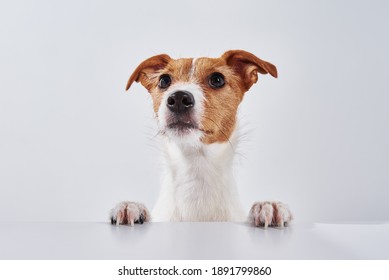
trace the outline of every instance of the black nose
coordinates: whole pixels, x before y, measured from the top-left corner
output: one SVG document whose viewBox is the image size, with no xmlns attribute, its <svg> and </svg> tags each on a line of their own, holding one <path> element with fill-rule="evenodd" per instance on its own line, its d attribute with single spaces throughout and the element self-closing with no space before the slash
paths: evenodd
<svg viewBox="0 0 389 280">
<path fill-rule="evenodd" d="M 190 92 L 182 91 L 178 91 L 173 93 L 168 97 L 167 102 L 167 106 L 172 112 L 177 113 L 182 113 L 189 110 L 190 108 L 194 106 L 195 101 L 193 96 Z"/>
</svg>

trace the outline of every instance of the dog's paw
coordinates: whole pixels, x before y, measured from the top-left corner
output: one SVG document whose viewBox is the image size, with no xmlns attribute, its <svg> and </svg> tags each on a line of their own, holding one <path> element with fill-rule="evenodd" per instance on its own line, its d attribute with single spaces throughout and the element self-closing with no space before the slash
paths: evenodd
<svg viewBox="0 0 389 280">
<path fill-rule="evenodd" d="M 257 227 L 262 226 L 266 228 L 269 226 L 283 227 L 288 225 L 293 218 L 291 212 L 286 204 L 279 202 L 270 202 L 267 201 L 263 202 L 255 202 L 252 207 L 249 214 L 249 221 Z"/>
<path fill-rule="evenodd" d="M 150 214 L 147 208 L 142 203 L 126 201 L 124 201 L 116 205 L 116 207 L 111 210 L 110 215 L 111 224 L 117 224 L 115 225 L 124 224 L 129 224 L 132 226 L 136 223 L 142 224 L 145 222 L 149 222 L 151 218 L 150 219 Z"/>
</svg>

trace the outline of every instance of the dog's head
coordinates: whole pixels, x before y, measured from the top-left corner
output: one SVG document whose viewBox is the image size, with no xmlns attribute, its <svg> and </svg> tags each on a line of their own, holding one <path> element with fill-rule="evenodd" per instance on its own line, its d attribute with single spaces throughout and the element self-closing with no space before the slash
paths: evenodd
<svg viewBox="0 0 389 280">
<path fill-rule="evenodd" d="M 134 81 L 139 82 L 145 87 L 152 96 L 154 110 L 156 114 L 161 132 L 174 141 L 186 143 L 196 143 L 200 142 L 208 144 L 228 141 L 235 127 L 237 110 L 238 106 L 242 100 L 245 92 L 258 80 L 258 74 L 270 74 L 277 78 L 277 68 L 272 64 L 260 59 L 251 53 L 240 50 L 228 51 L 218 58 L 200 58 L 194 59 L 190 58 L 174 59 L 165 54 L 154 56 L 144 61 L 138 66 L 129 79 L 126 90 L 130 88 Z"/>
</svg>

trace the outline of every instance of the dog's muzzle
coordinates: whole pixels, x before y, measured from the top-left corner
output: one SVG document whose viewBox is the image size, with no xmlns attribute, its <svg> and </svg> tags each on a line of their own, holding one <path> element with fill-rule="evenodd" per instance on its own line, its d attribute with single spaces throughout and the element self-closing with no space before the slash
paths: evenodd
<svg viewBox="0 0 389 280">
<path fill-rule="evenodd" d="M 190 132 L 194 129 L 198 129 L 198 125 L 194 118 L 194 111 L 195 99 L 192 93 L 185 91 L 177 91 L 172 93 L 171 93 L 166 102 L 166 104 L 170 112 L 167 119 L 167 127 L 177 132 L 186 134 Z"/>
</svg>

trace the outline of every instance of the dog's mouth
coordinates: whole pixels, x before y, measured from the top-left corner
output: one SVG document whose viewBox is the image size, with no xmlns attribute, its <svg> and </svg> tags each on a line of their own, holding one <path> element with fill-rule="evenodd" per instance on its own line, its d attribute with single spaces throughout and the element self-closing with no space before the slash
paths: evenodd
<svg viewBox="0 0 389 280">
<path fill-rule="evenodd" d="M 189 122 L 181 121 L 176 121 L 167 125 L 168 128 L 173 130 L 177 130 L 179 132 L 185 132 L 183 133 L 189 132 L 193 130 L 197 130 L 198 129 L 197 124 L 196 126 L 193 122 L 187 121 Z"/>
</svg>

